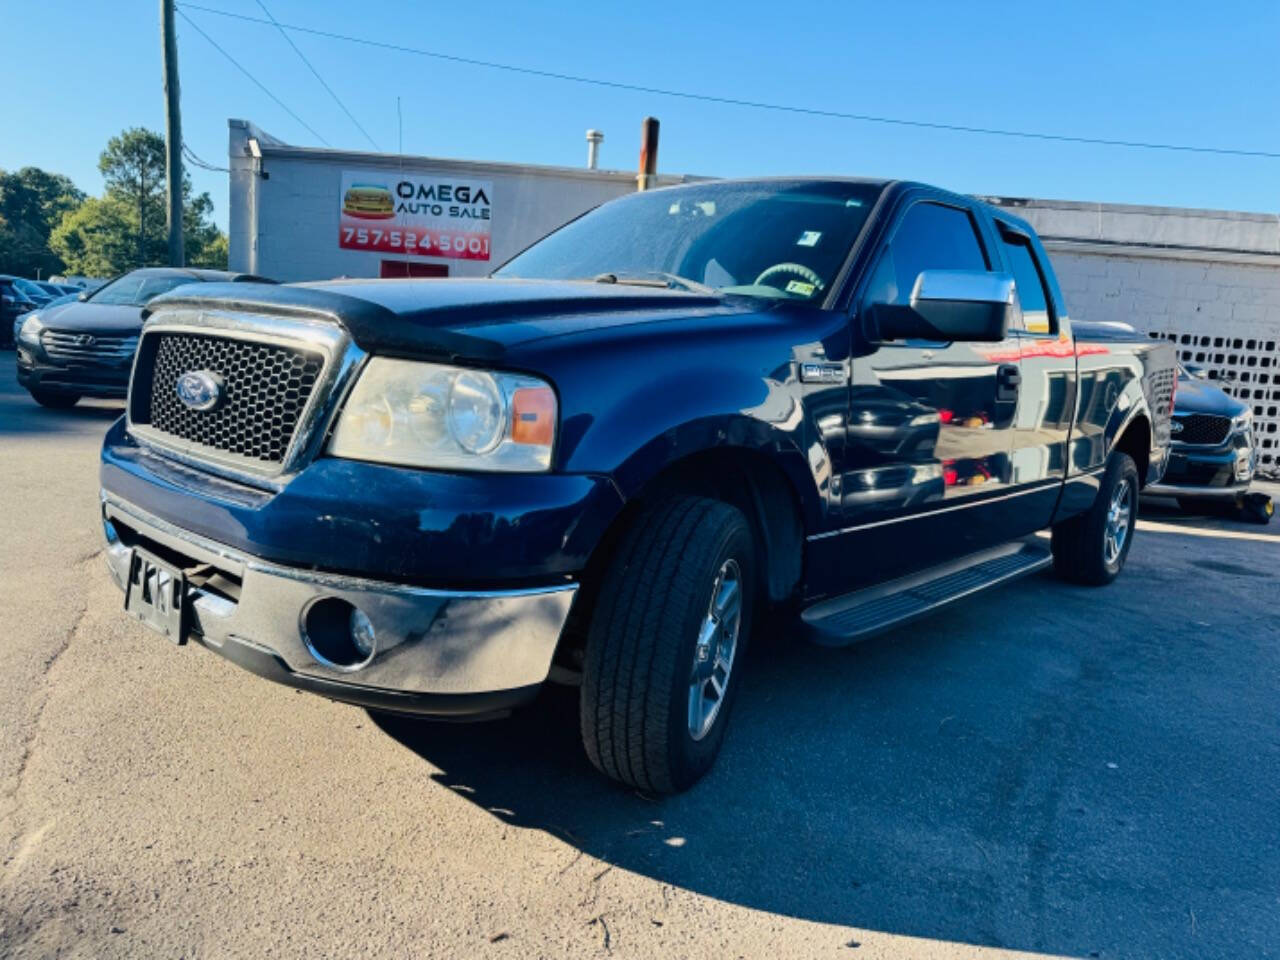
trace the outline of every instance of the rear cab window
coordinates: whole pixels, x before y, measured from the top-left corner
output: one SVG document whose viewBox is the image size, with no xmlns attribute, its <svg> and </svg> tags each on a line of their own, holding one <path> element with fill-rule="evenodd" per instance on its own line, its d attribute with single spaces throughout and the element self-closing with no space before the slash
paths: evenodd
<svg viewBox="0 0 1280 960">
<path fill-rule="evenodd" d="M 1028 333 L 1053 334 L 1057 333 L 1057 323 L 1050 306 L 1050 298 L 1042 267 L 1028 237 L 999 224 L 1002 252 L 1010 273 L 1014 279 L 1023 319 L 1023 330 Z"/>
</svg>

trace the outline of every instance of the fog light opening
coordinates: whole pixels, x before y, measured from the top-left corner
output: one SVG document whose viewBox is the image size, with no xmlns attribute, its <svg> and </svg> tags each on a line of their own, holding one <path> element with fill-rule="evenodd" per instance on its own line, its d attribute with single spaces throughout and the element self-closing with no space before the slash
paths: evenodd
<svg viewBox="0 0 1280 960">
<path fill-rule="evenodd" d="M 320 663 L 331 668 L 347 672 L 359 670 L 368 665 L 376 654 L 376 637 L 374 627 L 365 613 L 347 601 L 332 597 L 326 597 L 312 602 L 304 609 L 301 625 L 302 637 L 309 652 Z"/>
</svg>

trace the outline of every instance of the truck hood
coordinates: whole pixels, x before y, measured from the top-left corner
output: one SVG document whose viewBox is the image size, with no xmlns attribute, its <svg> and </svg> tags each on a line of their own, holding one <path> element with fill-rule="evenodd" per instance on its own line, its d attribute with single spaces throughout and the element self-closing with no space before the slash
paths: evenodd
<svg viewBox="0 0 1280 960">
<path fill-rule="evenodd" d="M 1235 417 L 1244 413 L 1248 405 L 1230 396 L 1210 381 L 1189 377 L 1181 377 L 1178 382 L 1174 413 L 1178 415 L 1186 415 L 1196 413 Z"/>
<path fill-rule="evenodd" d="M 495 279 L 434 279 L 426 280 L 346 280 L 279 286 L 210 283 L 179 288 L 150 302 L 146 313 L 185 307 L 319 318 L 343 325 L 364 350 L 485 360 L 503 357 L 510 347 L 536 340 L 613 327 L 758 312 L 766 302 L 756 298 L 696 294 L 677 290 L 579 281 L 547 281 Z"/>
<path fill-rule="evenodd" d="M 405 281 L 339 281 L 305 286 L 364 299 L 380 305 L 415 324 L 459 332 L 509 345 L 609 326 L 624 325 L 726 311 L 727 298 L 668 289 L 581 281 L 546 281 L 485 278 Z"/>
<path fill-rule="evenodd" d="M 96 304 L 91 301 L 83 302 L 75 300 L 52 307 L 39 309 L 38 314 L 45 327 L 56 331 L 79 332 L 89 332 L 97 334 L 134 335 L 141 330 L 143 308 L 132 305 Z"/>
</svg>

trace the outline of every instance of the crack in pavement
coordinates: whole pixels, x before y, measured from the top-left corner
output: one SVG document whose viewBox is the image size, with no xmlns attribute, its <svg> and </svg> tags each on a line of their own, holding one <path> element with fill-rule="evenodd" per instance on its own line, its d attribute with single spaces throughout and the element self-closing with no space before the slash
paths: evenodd
<svg viewBox="0 0 1280 960">
<path fill-rule="evenodd" d="M 31 696 L 38 696 L 38 702 L 28 710 L 29 726 L 21 746 L 17 768 L 1 796 L 6 803 L 6 809 L 0 812 L 0 823 L 15 819 L 21 807 L 19 796 L 23 786 L 47 705 L 52 693 L 50 675 L 57 663 L 69 649 L 74 638 L 89 613 L 89 605 L 86 586 L 85 594 L 81 598 L 79 610 L 63 636 L 57 648 L 44 662 L 42 675 L 33 689 Z M 105 551 L 101 548 L 75 561 L 72 565 L 77 571 L 95 561 Z"/>
</svg>

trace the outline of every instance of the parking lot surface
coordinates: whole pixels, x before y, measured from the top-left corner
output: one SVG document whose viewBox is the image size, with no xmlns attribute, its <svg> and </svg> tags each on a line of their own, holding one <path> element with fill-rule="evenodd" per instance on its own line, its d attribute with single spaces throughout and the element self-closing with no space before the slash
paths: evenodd
<svg viewBox="0 0 1280 960">
<path fill-rule="evenodd" d="M 0 955 L 19 957 L 536 957 L 953 957 L 1040 954 L 1100 957 L 1242 958 L 1280 955 L 1280 535 L 1280 521 L 1266 528 L 1149 509 L 1120 582 L 1097 591 L 1037 576 L 845 651 L 810 648 L 776 625 L 758 635 L 724 752 L 712 775 L 686 795 L 657 802 L 610 784 L 591 770 L 578 744 L 573 694 L 557 690 L 509 720 L 473 725 L 391 721 L 260 681 L 192 644 L 180 649 L 124 618 L 99 552 L 95 448 L 120 405 L 86 403 L 67 413 L 41 410 L 15 386 L 11 354 L 0 354 L 0 605 L 5 621 L 0 637 Z"/>
</svg>

